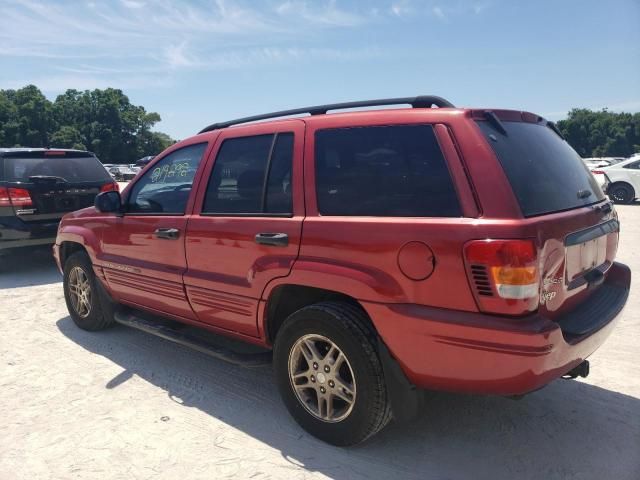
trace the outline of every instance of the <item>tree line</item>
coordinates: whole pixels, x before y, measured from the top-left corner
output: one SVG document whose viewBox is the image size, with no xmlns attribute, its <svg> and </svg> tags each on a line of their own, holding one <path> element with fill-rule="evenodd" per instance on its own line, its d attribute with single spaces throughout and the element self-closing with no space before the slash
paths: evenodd
<svg viewBox="0 0 640 480">
<path fill-rule="evenodd" d="M 121 90 L 111 88 L 80 91 L 71 89 L 60 95 L 51 103 L 36 86 L 29 85 L 18 90 L 0 90 L 0 147 L 50 147 L 83 149 L 93 151 L 104 163 L 130 163 L 143 156 L 157 154 L 175 142 L 168 134 L 150 130 L 161 118 L 158 113 L 146 111 L 144 107 L 131 104 L 128 98 Z M 605 110 L 573 109 L 568 114 L 567 119 L 557 122 L 558 127 L 568 141 L 582 157 L 617 156 L 626 157 L 640 151 L 640 113 L 616 113 Z"/>
<path fill-rule="evenodd" d="M 60 95 L 53 102 L 48 100 L 36 86 L 30 85 L 20 89 L 0 90 L 0 147 L 37 147 L 72 148 L 92 151 L 105 163 L 132 163 L 140 157 L 157 154 L 175 142 L 168 134 L 150 130 L 161 118 L 158 113 L 146 111 L 144 107 L 133 105 L 121 90 L 111 88 L 80 91 L 71 89 Z"/>
<path fill-rule="evenodd" d="M 628 157 L 640 151 L 640 113 L 615 113 L 607 110 L 595 111 L 587 109 L 574 109 L 569 112 L 567 119 L 557 122 L 558 128 L 573 147 L 583 158 L 592 157 Z"/>
</svg>

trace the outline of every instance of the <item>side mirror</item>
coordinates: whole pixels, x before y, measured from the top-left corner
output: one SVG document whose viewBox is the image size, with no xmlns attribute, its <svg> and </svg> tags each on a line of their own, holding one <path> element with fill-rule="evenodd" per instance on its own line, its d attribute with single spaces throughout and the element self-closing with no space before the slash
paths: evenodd
<svg viewBox="0 0 640 480">
<path fill-rule="evenodd" d="M 122 213 L 122 203 L 120 193 L 116 191 L 106 191 L 108 192 L 99 193 L 95 198 L 94 206 L 99 212 L 106 213 Z"/>
</svg>

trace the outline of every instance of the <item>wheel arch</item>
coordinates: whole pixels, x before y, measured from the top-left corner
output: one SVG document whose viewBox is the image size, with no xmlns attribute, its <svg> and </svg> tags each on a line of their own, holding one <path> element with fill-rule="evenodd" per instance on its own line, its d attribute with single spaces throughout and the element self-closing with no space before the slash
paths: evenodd
<svg viewBox="0 0 640 480">
<path fill-rule="evenodd" d="M 284 283 L 277 286 L 272 289 L 267 299 L 262 321 L 266 339 L 269 344 L 273 344 L 280 328 L 289 315 L 306 306 L 325 301 L 334 301 L 352 305 L 361 310 L 366 318 L 366 327 L 375 333 L 376 330 L 367 311 L 357 299 L 349 295 L 333 290 L 305 285 Z"/>
<path fill-rule="evenodd" d="M 77 251 L 84 250 L 89 256 L 93 262 L 97 255 L 99 248 L 99 242 L 95 234 L 92 230 L 82 227 L 72 225 L 63 228 L 58 234 L 56 242 L 60 247 L 60 262 L 62 267 L 69 256 Z"/>
<path fill-rule="evenodd" d="M 60 245 L 60 262 L 63 268 L 65 264 L 67 259 L 72 255 L 77 252 L 82 251 L 88 254 L 86 248 L 80 243 L 73 241 L 67 240 L 69 241 L 63 241 Z"/>
</svg>

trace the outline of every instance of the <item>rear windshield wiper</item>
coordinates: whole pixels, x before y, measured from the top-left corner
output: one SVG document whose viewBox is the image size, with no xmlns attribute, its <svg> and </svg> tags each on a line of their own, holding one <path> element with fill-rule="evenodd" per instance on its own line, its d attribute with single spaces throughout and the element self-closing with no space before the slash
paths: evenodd
<svg viewBox="0 0 640 480">
<path fill-rule="evenodd" d="M 58 176 L 40 175 L 32 175 L 34 176 L 29 176 L 28 179 L 32 182 L 42 181 L 44 182 L 67 183 L 68 183 L 68 180 L 63 177 Z"/>
<path fill-rule="evenodd" d="M 579 190 L 577 193 L 577 195 L 579 199 L 583 199 L 587 198 L 592 195 L 592 193 L 591 191 L 587 189 L 582 189 L 584 190 Z"/>
<path fill-rule="evenodd" d="M 550 121 L 547 121 L 547 126 L 557 134 L 561 139 L 566 140 L 562 133 L 560 131 L 555 123 Z"/>
<path fill-rule="evenodd" d="M 487 110 L 483 112 L 484 116 L 495 129 L 500 133 L 506 136 L 507 132 L 503 124 L 496 114 L 493 111 Z"/>
</svg>

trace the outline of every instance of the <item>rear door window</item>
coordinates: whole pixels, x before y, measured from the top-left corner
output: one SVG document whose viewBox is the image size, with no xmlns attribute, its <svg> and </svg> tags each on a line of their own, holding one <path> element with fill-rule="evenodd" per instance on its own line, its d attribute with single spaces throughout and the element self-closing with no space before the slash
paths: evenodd
<svg viewBox="0 0 640 480">
<path fill-rule="evenodd" d="M 202 213 L 220 215 L 290 215 L 292 211 L 292 199 L 291 180 L 294 133 L 279 133 L 226 139 L 222 144 L 217 155 L 211 177 L 208 185 Z"/>
<path fill-rule="evenodd" d="M 570 145 L 546 125 L 524 122 L 502 121 L 506 133 L 500 132 L 488 121 L 477 121 L 479 126 L 496 154 L 504 170 L 518 201 L 524 217 L 528 217 L 577 208 L 599 202 L 605 198 L 597 182 L 580 157 Z"/>
<path fill-rule="evenodd" d="M 348 216 L 448 217 L 461 217 L 461 209 L 448 168 L 431 125 L 397 125 L 319 130 L 316 134 L 315 146 L 316 189 L 319 213 L 323 215 Z"/>
<path fill-rule="evenodd" d="M 63 181 L 72 183 L 111 181 L 111 177 L 97 158 L 89 155 L 81 156 L 73 156 L 62 155 L 58 156 L 43 156 L 38 158 L 20 157 L 4 157 L 4 180 L 11 182 L 20 182 L 27 183 L 33 181 L 35 177 L 57 177 Z"/>
</svg>

